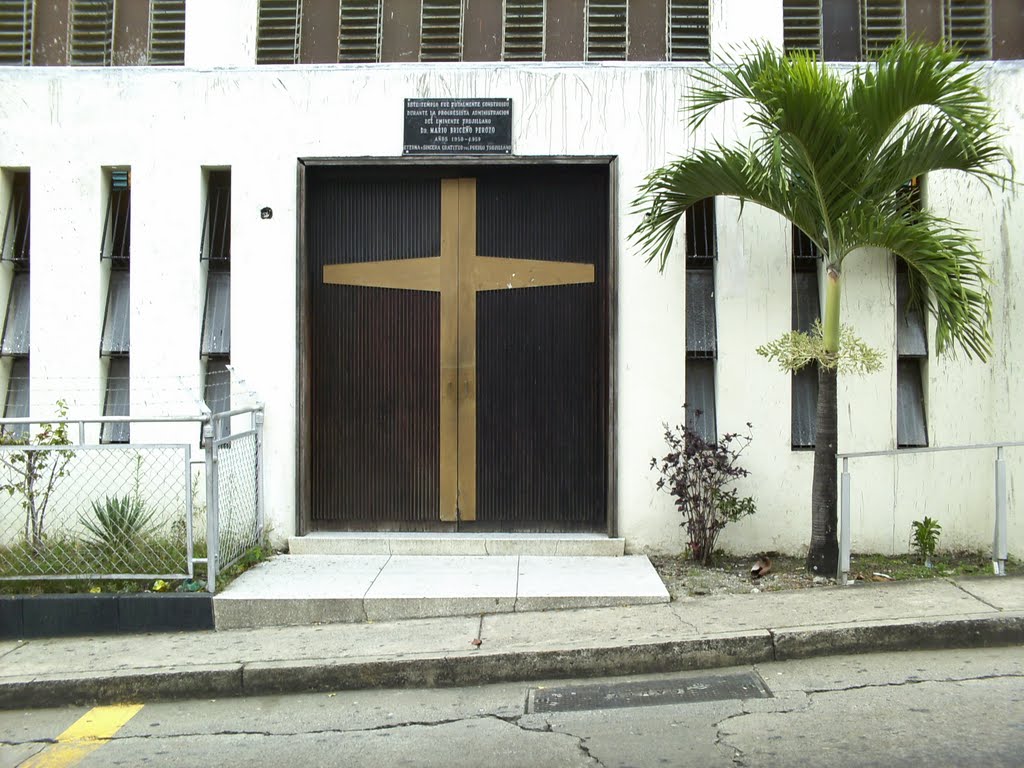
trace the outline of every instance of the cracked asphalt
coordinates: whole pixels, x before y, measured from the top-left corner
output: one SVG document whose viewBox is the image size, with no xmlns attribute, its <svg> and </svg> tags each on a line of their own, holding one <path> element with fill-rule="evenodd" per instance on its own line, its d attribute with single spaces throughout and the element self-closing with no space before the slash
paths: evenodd
<svg viewBox="0 0 1024 768">
<path fill-rule="evenodd" d="M 681 704 L 538 713 L 530 712 L 530 691 L 543 686 L 572 687 L 615 684 L 616 679 L 507 684 L 447 689 L 376 690 L 236 699 L 148 703 L 109 739 L 75 766 L 175 766 L 197 764 L 224 766 L 486 766 L 771 766 L 804 765 L 859 766 L 1024 766 L 1024 657 L 1020 647 L 1002 648 L 840 656 L 748 666 L 731 671 L 759 673 L 773 695 L 769 698 L 729 699 Z M 57 737 L 90 710 L 86 707 L 0 712 L 0 766 L 44 765 Z M 702 677 L 703 672 L 628 677 L 669 688 L 675 680 Z"/>
</svg>

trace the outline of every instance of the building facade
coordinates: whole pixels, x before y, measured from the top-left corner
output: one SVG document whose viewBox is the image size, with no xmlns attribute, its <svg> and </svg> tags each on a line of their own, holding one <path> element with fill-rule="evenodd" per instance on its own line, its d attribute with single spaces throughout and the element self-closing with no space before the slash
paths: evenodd
<svg viewBox="0 0 1024 768">
<path fill-rule="evenodd" d="M 6 415 L 51 415 L 58 396 L 83 415 L 188 409 L 190 392 L 218 412 L 252 391 L 265 403 L 265 500 L 275 539 L 315 530 L 594 530 L 625 536 L 630 549 L 679 551 L 685 539 L 670 497 L 656 490 L 650 459 L 664 452 L 662 423 L 681 421 L 683 402 L 698 403 L 708 435 L 754 426 L 754 440 L 744 457 L 759 512 L 726 532 L 722 543 L 730 549 L 800 551 L 809 538 L 814 382 L 782 373 L 753 352 L 757 346 L 813 319 L 820 289 L 815 254 L 787 222 L 755 206 L 721 198 L 695 210 L 663 275 L 627 239 L 638 219 L 631 202 L 647 173 L 696 147 L 742 137 L 742 120 L 727 110 L 692 133 L 679 107 L 695 70 L 755 41 L 814 51 L 837 66 L 864 59 L 902 35 L 952 41 L 978 62 L 1018 167 L 1024 152 L 1024 11 L 1016 0 L 617 0 L 148 0 L 6 0 L 0 11 L 0 214 L 5 230 L 0 296 L 8 296 L 1 367 Z M 977 233 L 993 274 L 995 357 L 987 364 L 934 356 L 934 329 L 901 313 L 902 280 L 888 253 L 866 251 L 847 262 L 843 318 L 885 356 L 881 373 L 839 380 L 841 453 L 1023 440 L 1020 329 L 1024 216 L 1019 191 L 985 189 L 949 174 L 920 180 L 922 203 Z M 853 458 L 853 545 L 860 551 L 905 551 L 912 521 L 929 514 L 943 524 L 943 545 L 981 547 L 992 541 L 993 449 Z M 482 152 L 419 152 L 406 133 L 407 121 L 444 120 L 447 109 L 509 110 L 510 137 Z M 1024 448 L 1009 448 L 1011 552 L 1024 546 L 1019 497 Z M 135 425 L 90 436 L 103 441 L 197 440 L 167 427 Z"/>
</svg>

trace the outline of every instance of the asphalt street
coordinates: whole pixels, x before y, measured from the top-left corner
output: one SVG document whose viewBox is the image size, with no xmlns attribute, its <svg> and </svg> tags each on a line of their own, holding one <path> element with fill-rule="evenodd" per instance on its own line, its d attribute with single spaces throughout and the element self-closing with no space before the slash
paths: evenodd
<svg viewBox="0 0 1024 768">
<path fill-rule="evenodd" d="M 375 690 L 284 696 L 0 712 L 0 766 L 245 766 L 530 766 L 922 766 L 1024 766 L 1024 654 L 1020 647 L 830 657 L 665 675 L 435 689 Z"/>
</svg>

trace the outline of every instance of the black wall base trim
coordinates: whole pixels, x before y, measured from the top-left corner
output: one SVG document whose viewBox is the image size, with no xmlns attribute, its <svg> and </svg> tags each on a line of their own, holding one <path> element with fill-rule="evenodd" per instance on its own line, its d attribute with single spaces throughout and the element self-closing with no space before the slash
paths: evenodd
<svg viewBox="0 0 1024 768">
<path fill-rule="evenodd" d="M 9 639 L 191 630 L 210 630 L 214 628 L 212 597 L 209 593 L 172 593 L 166 594 L 141 593 L 135 594 L 54 594 L 0 597 L 0 639 Z"/>
</svg>

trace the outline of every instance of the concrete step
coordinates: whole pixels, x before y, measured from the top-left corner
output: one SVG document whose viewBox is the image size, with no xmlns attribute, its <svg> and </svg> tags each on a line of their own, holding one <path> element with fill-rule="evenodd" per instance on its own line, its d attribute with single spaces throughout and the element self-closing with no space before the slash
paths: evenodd
<svg viewBox="0 0 1024 768">
<path fill-rule="evenodd" d="M 545 556 L 609 556 L 618 557 L 624 555 L 624 539 L 589 533 L 545 533 L 523 534 L 498 533 L 336 532 L 318 532 L 303 536 L 289 538 L 289 553 L 295 555 L 405 555 L 428 556 L 457 555 L 503 556 L 520 555 Z"/>
<path fill-rule="evenodd" d="M 216 629 L 270 626 L 297 626 L 328 623 L 356 622 L 578 608 L 620 606 L 669 602 L 669 594 L 646 556 L 603 557 L 599 556 L 554 557 L 521 555 L 463 556 L 356 555 L 280 555 L 249 569 L 213 599 Z"/>
</svg>

